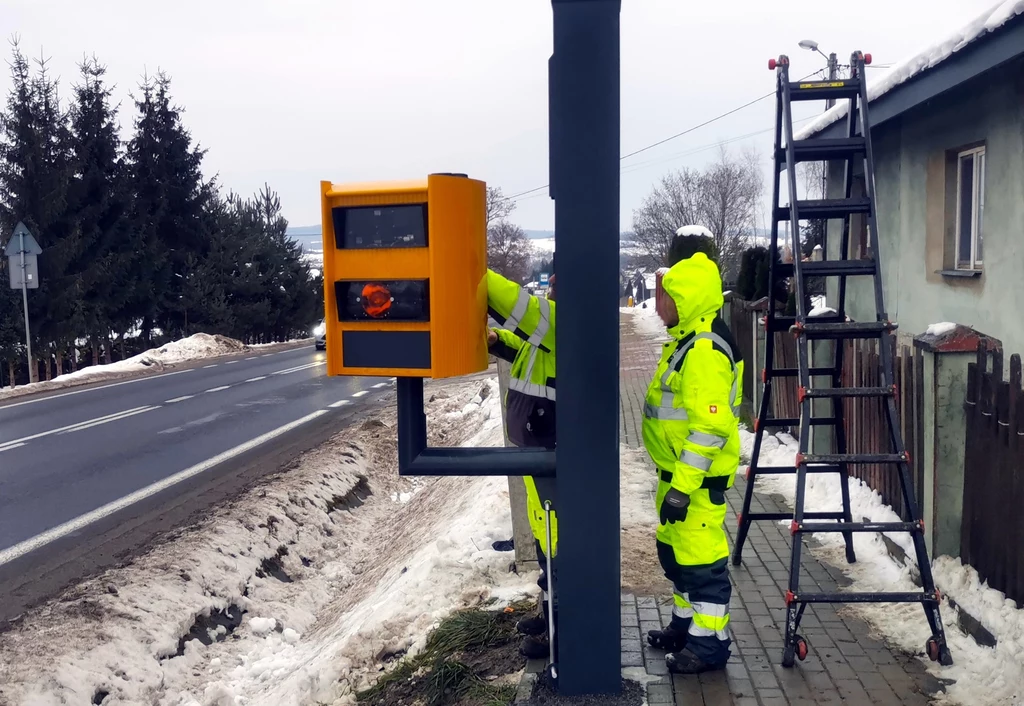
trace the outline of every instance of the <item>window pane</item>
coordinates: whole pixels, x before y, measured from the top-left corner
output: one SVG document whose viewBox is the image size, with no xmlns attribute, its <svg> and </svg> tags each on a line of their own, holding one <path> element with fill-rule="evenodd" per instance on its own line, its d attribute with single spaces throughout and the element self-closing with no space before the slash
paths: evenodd
<svg viewBox="0 0 1024 706">
<path fill-rule="evenodd" d="M 977 263 L 983 262 L 983 252 L 985 185 L 985 172 L 986 156 L 984 152 L 978 154 L 976 161 L 976 166 L 978 173 L 978 183 L 977 206 L 978 216 L 976 228 L 977 237 L 975 259 Z"/>
<path fill-rule="evenodd" d="M 971 257 L 973 211 L 974 171 L 974 155 L 967 155 L 960 158 L 959 163 L 960 174 L 959 183 L 959 226 L 958 265 L 969 267 L 973 265 Z"/>
</svg>

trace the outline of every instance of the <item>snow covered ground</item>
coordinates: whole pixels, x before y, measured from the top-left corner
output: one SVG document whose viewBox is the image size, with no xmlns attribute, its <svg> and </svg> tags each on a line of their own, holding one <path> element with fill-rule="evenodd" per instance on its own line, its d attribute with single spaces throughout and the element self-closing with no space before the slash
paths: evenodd
<svg viewBox="0 0 1024 706">
<path fill-rule="evenodd" d="M 653 297 L 633 307 L 621 307 L 620 312 L 631 317 L 638 333 L 651 337 L 654 342 L 661 342 L 669 339 L 666 328 L 657 313 L 655 299 Z"/>
<path fill-rule="evenodd" d="M 1002 594 L 981 583 L 975 570 L 956 559 L 944 556 L 932 560 L 936 584 L 945 597 L 942 608 L 946 634 L 955 664 L 946 668 L 921 657 L 932 672 L 941 678 L 955 680 L 935 702 L 968 706 L 1006 706 L 1024 703 L 1024 613 Z M 830 533 L 814 536 L 822 546 L 811 551 L 843 571 L 854 583 L 846 590 L 867 591 L 918 591 L 911 576 L 917 571 L 912 542 L 907 534 L 886 535 L 908 553 L 911 564 L 905 567 L 891 558 L 878 534 L 854 533 L 857 563 L 846 564 L 843 535 Z M 919 656 L 930 633 L 920 604 L 851 604 L 843 610 L 853 610 L 891 644 Z M 883 503 L 879 495 L 861 481 L 851 478 L 851 500 L 853 517 L 886 522 L 902 521 L 892 509 Z M 816 474 L 807 476 L 806 507 L 817 511 L 841 510 L 838 474 Z M 797 441 L 785 433 L 763 439 L 760 462 L 765 465 L 794 465 Z M 998 638 L 997 648 L 982 647 L 959 629 L 948 597 L 956 601 Z M 795 497 L 795 476 L 759 476 L 757 483 L 758 491 L 780 494 L 792 508 Z M 754 434 L 741 429 L 741 447 L 745 459 L 752 453 Z"/>
<path fill-rule="evenodd" d="M 102 704 L 218 705 L 248 704 L 353 703 L 353 691 L 366 686 L 394 656 L 420 649 L 429 628 L 452 610 L 494 598 L 504 601 L 535 591 L 536 575 L 518 576 L 508 571 L 511 555 L 492 551 L 491 543 L 512 534 L 505 478 L 408 479 L 397 476 L 393 410 L 336 435 L 328 444 L 297 459 L 293 467 L 124 567 L 84 582 L 57 600 L 26 615 L 0 642 L 0 703 L 33 704 L 87 703 L 105 694 Z M 496 379 L 481 377 L 427 388 L 430 435 L 434 445 L 501 445 L 502 438 Z"/>
</svg>

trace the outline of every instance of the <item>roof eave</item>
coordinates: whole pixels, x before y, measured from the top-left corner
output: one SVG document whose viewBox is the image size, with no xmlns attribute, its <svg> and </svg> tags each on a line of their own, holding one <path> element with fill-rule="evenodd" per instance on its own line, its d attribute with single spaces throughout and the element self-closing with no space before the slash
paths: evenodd
<svg viewBox="0 0 1024 706">
<path fill-rule="evenodd" d="M 871 101 L 870 106 L 872 127 L 876 128 L 890 120 L 932 99 L 958 87 L 1024 54 L 1024 15 L 1019 15 L 991 33 L 978 39 L 933 68 L 929 69 Z M 846 116 L 811 135 L 806 139 L 845 137 Z"/>
</svg>

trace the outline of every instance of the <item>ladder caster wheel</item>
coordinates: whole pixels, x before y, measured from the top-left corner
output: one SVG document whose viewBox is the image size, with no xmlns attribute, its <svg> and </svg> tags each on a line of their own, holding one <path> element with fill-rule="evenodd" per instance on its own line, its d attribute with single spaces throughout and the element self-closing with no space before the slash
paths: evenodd
<svg viewBox="0 0 1024 706">
<path fill-rule="evenodd" d="M 809 646 L 805 639 L 801 636 L 796 636 L 795 641 L 795 652 L 796 656 L 800 661 L 804 661 L 807 657 L 809 652 Z"/>
<path fill-rule="evenodd" d="M 792 644 L 787 644 L 784 650 L 781 664 L 785 668 L 792 668 L 795 663 L 795 646 Z"/>
<path fill-rule="evenodd" d="M 938 662 L 944 666 L 948 666 L 952 664 L 952 657 L 944 641 L 941 642 L 933 636 L 926 641 L 926 652 L 931 661 Z"/>
</svg>

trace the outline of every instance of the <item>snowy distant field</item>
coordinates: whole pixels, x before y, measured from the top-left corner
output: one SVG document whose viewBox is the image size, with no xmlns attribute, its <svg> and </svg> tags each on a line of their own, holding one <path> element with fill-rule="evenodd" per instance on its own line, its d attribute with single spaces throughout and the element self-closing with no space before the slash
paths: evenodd
<svg viewBox="0 0 1024 706">
<path fill-rule="evenodd" d="M 491 542 L 512 536 L 507 486 L 505 478 L 400 478 L 395 469 L 394 411 L 388 410 L 336 435 L 326 445 L 297 459 L 294 467 L 160 545 L 128 566 L 104 573 L 29 614 L 0 641 L 0 703 L 87 704 L 106 692 L 104 704 L 230 705 L 353 704 L 353 693 L 377 678 L 392 656 L 420 649 L 429 628 L 454 609 L 496 598 L 500 604 L 536 590 L 536 574 L 520 576 L 507 572 L 511 554 L 492 551 Z M 429 429 L 434 445 L 501 445 L 502 439 L 497 380 L 481 376 L 443 385 L 427 383 Z"/>
</svg>

